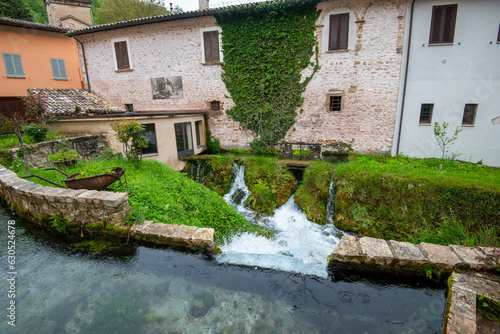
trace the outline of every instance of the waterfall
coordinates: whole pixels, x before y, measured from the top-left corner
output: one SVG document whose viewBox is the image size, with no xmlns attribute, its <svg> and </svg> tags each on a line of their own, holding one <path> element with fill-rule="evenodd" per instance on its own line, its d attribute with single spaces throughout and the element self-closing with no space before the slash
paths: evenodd
<svg viewBox="0 0 500 334">
<path fill-rule="evenodd" d="M 327 257 L 336 247 L 343 233 L 330 224 L 322 226 L 309 221 L 299 207 L 295 204 L 293 194 L 284 205 L 275 210 L 274 215 L 269 217 L 265 217 L 244 206 L 250 192 L 244 181 L 244 166 L 235 165 L 233 169 L 235 173 L 235 178 L 230 191 L 224 198 L 228 204 L 232 205 L 251 223 L 271 229 L 275 232 L 275 237 L 271 239 L 247 233 L 233 237 L 229 243 L 220 246 L 222 253 L 216 257 L 219 262 L 249 265 L 295 272 L 323 277 L 327 277 Z"/>
<path fill-rule="evenodd" d="M 335 206 L 335 189 L 334 180 L 334 176 L 332 173 L 331 181 L 329 187 L 329 195 L 327 200 L 327 204 L 326 208 L 327 212 L 327 223 L 329 224 L 333 224 L 334 220 Z"/>
</svg>

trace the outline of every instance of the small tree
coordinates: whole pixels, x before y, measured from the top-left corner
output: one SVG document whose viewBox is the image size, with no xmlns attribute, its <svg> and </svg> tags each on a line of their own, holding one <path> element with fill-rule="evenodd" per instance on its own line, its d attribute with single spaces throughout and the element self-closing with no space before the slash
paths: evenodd
<svg viewBox="0 0 500 334">
<path fill-rule="evenodd" d="M 458 137 L 458 135 L 462 130 L 457 126 L 455 130 L 453 135 L 450 137 L 447 136 L 446 128 L 447 129 L 449 125 L 446 121 L 441 124 L 435 121 L 434 126 L 434 135 L 442 151 L 441 163 L 439 169 L 442 169 L 446 153 L 448 153 L 448 149 Z"/>
<path fill-rule="evenodd" d="M 145 130 L 145 126 L 141 124 L 136 120 L 132 119 L 122 120 L 115 121 L 110 123 L 111 128 L 116 132 L 115 136 L 118 141 L 122 143 L 125 155 L 129 160 L 137 162 L 141 160 L 142 156 L 142 149 L 147 147 L 149 143 L 149 140 L 141 135 L 140 133 Z"/>
</svg>

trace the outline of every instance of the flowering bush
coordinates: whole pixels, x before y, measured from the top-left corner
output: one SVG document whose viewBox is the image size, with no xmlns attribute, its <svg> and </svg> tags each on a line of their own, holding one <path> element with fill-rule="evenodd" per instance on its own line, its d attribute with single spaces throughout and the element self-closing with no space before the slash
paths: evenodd
<svg viewBox="0 0 500 334">
<path fill-rule="evenodd" d="M 34 142 L 40 142 L 44 141 L 47 135 L 48 129 L 46 125 L 39 124 L 35 123 L 27 123 L 22 126 L 22 131 L 27 135 L 32 138 Z"/>
<path fill-rule="evenodd" d="M 142 149 L 148 147 L 149 140 L 141 135 L 141 131 L 145 130 L 145 126 L 141 124 L 136 120 L 132 119 L 122 120 L 115 121 L 110 123 L 111 128 L 116 132 L 115 137 L 123 144 L 124 152 L 126 156 L 129 160 L 139 161 L 142 157 Z"/>
</svg>

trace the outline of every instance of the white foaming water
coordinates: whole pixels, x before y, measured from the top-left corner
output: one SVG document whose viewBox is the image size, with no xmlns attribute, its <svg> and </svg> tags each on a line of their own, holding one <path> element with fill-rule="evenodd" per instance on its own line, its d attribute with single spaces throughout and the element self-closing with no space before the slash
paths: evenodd
<svg viewBox="0 0 500 334">
<path fill-rule="evenodd" d="M 294 202 L 294 195 L 285 204 L 277 209 L 272 217 L 257 219 L 258 215 L 243 206 L 250 193 L 244 182 L 244 167 L 235 167 L 237 172 L 236 177 L 230 192 L 224 197 L 228 203 L 236 207 L 239 213 L 243 214 L 252 223 L 272 229 L 275 233 L 275 237 L 271 240 L 264 237 L 247 233 L 234 237 L 228 244 L 221 246 L 222 253 L 216 257 L 219 262 L 248 265 L 296 272 L 323 277 L 327 277 L 327 257 L 336 247 L 343 233 L 330 224 L 322 226 L 308 220 L 303 212 Z M 234 200 L 235 196 L 239 191 L 244 193 L 243 200 L 235 206 Z"/>
</svg>

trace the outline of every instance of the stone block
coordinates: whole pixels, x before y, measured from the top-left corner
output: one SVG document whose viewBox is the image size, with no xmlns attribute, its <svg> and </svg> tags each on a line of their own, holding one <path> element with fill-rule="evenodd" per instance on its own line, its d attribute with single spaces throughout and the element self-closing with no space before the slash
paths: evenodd
<svg viewBox="0 0 500 334">
<path fill-rule="evenodd" d="M 450 247 L 471 269 L 478 270 L 486 269 L 491 270 L 495 269 L 494 265 L 488 261 L 487 257 L 480 249 L 473 247 L 469 247 L 454 245 L 450 245 Z"/>
<path fill-rule="evenodd" d="M 476 317 L 476 294 L 472 292 L 464 290 L 460 287 L 454 284 L 450 292 L 451 296 L 449 301 L 451 304 L 449 308 L 449 313 L 462 318 L 469 319 L 475 321 Z"/>
<path fill-rule="evenodd" d="M 111 207 L 116 207 L 120 205 L 124 202 L 128 200 L 128 194 L 126 193 L 110 193 L 110 195 L 105 197 L 103 200 L 103 204 L 106 206 Z"/>
<path fill-rule="evenodd" d="M 357 238 L 353 236 L 343 236 L 342 238 L 335 249 L 332 254 L 332 256 L 341 257 L 358 257 L 361 255 L 359 250 Z"/>
<path fill-rule="evenodd" d="M 88 190 L 80 190 L 66 189 L 66 191 L 62 193 L 58 194 L 58 201 L 65 203 L 72 203 L 75 201 L 75 197 L 81 194 L 86 192 Z"/>
<path fill-rule="evenodd" d="M 393 251 L 393 254 L 399 265 L 405 265 L 410 263 L 417 264 L 423 264 L 429 262 L 417 246 L 411 243 L 405 242 L 400 242 L 392 240 L 388 242 Z"/>
<path fill-rule="evenodd" d="M 189 240 L 196 231 L 198 228 L 194 226 L 176 225 L 177 228 L 176 229 L 172 236 L 175 238 L 180 238 L 185 240 Z"/>
<path fill-rule="evenodd" d="M 462 262 L 455 253 L 453 253 L 449 247 L 422 242 L 420 245 L 427 254 L 427 258 L 430 262 L 438 267 L 447 269 L 451 269 L 455 267 L 462 264 Z"/>
<path fill-rule="evenodd" d="M 447 319 L 446 328 L 444 334 L 476 334 L 476 321 L 469 319 L 460 317 L 456 315 L 450 314 Z"/>
<path fill-rule="evenodd" d="M 471 274 L 461 274 L 454 271 L 453 276 L 454 283 L 453 287 L 461 290 L 466 291 L 475 295 L 484 295 L 489 298 L 496 302 L 500 302 L 500 285 L 498 281 L 498 277 L 493 277 L 485 278 L 480 276 L 475 273 Z"/>
<path fill-rule="evenodd" d="M 369 263 L 374 263 L 380 265 L 389 265 L 394 261 L 394 257 L 386 241 L 382 239 L 378 239 L 369 237 L 364 237 L 359 240 L 363 253 L 367 256 L 365 257 Z"/>
<path fill-rule="evenodd" d="M 85 191 L 79 194 L 74 197 L 76 201 L 77 201 L 80 203 L 93 203 L 92 199 L 90 199 L 90 197 L 99 192 L 96 190 L 85 190 Z"/>
<path fill-rule="evenodd" d="M 191 237 L 190 242 L 191 242 L 195 245 L 197 245 L 201 246 L 205 244 L 207 245 L 209 249 L 214 249 L 214 242 L 215 232 L 213 228 L 198 228 Z"/>
</svg>

